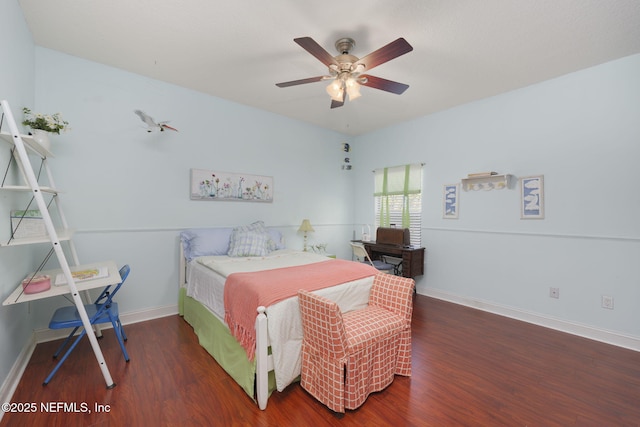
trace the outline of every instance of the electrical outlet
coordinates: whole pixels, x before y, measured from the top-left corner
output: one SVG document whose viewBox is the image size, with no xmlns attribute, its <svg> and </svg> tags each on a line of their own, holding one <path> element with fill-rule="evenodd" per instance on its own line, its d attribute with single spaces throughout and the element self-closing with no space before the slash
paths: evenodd
<svg viewBox="0 0 640 427">
<path fill-rule="evenodd" d="M 602 307 L 607 309 L 611 309 L 611 311 L 614 307 L 614 300 L 612 296 L 610 296 L 602 295 L 601 304 Z"/>
<path fill-rule="evenodd" d="M 552 298 L 558 299 L 559 297 L 559 288 L 555 287 L 551 287 L 549 291 L 549 296 Z"/>
</svg>

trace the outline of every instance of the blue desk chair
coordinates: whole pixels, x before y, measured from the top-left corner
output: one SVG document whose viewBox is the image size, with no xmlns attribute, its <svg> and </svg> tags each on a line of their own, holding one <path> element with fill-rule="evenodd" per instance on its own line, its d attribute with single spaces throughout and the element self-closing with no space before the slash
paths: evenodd
<svg viewBox="0 0 640 427">
<path fill-rule="evenodd" d="M 116 285 L 114 291 L 110 291 L 111 285 L 107 286 L 93 304 L 88 304 L 84 306 L 90 321 L 91 325 L 108 323 L 112 324 L 122 351 L 126 362 L 129 362 L 130 359 L 123 342 L 127 340 L 127 338 L 119 318 L 118 303 L 113 301 L 113 298 L 125 281 L 130 271 L 129 265 L 124 265 L 120 270 L 121 282 Z M 57 329 L 74 328 L 52 357 L 56 359 L 61 352 L 68 344 L 79 328 L 83 328 L 82 331 L 68 349 L 45 380 L 43 385 L 47 385 L 67 358 L 87 332 L 84 328 L 76 306 L 66 306 L 60 308 L 55 311 L 49 324 L 49 329 Z"/>
</svg>

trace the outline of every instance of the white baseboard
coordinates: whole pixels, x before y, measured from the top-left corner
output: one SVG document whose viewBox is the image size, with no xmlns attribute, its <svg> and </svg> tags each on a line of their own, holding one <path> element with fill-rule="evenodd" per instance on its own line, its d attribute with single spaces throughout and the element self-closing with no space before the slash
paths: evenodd
<svg viewBox="0 0 640 427">
<path fill-rule="evenodd" d="M 131 324 L 151 320 L 168 316 L 178 314 L 178 306 L 177 305 L 172 305 L 134 312 L 120 315 L 120 319 L 123 325 Z M 47 342 L 58 339 L 65 338 L 69 333 L 69 329 L 55 330 L 45 329 L 34 330 L 34 339 L 35 343 Z M 100 325 L 102 329 L 108 329 L 113 327 L 109 324 Z"/>
<path fill-rule="evenodd" d="M 57 339 L 65 338 L 69 334 L 69 329 L 58 330 L 43 329 L 34 331 L 31 338 L 21 352 L 11 369 L 6 379 L 0 388 L 0 403 L 10 402 L 33 352 L 37 343 L 45 342 Z M 121 322 L 125 325 L 178 314 L 178 304 L 134 312 L 120 315 Z M 5 413 L 0 410 L 0 421 Z M 107 324 L 105 324 L 103 329 L 107 329 Z"/>
<path fill-rule="evenodd" d="M 427 288 L 421 290 L 420 294 L 477 309 L 556 330 L 578 336 L 625 348 L 637 351 L 640 351 L 640 337 L 636 337 L 622 334 L 560 319 L 493 303 L 483 300 L 464 297 L 439 290 Z"/>
<path fill-rule="evenodd" d="M 27 366 L 31 356 L 36 346 L 36 343 L 32 334 L 31 340 L 29 340 L 19 355 L 12 367 L 0 390 L 0 403 L 11 402 L 11 399 Z M 5 412 L 0 409 L 0 422 Z"/>
</svg>

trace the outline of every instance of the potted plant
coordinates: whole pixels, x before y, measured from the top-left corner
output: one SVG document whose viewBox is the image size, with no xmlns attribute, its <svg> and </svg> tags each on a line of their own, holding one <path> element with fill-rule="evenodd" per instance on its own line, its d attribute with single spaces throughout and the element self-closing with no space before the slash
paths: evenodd
<svg viewBox="0 0 640 427">
<path fill-rule="evenodd" d="M 25 107 L 23 108 L 24 118 L 22 124 L 31 128 L 34 140 L 48 150 L 50 147 L 50 143 L 48 135 L 50 133 L 60 134 L 61 131 L 65 131 L 69 129 L 69 124 L 67 121 L 63 120 L 60 113 L 56 113 L 52 115 L 46 115 L 39 113 L 33 113 L 29 108 Z"/>
</svg>

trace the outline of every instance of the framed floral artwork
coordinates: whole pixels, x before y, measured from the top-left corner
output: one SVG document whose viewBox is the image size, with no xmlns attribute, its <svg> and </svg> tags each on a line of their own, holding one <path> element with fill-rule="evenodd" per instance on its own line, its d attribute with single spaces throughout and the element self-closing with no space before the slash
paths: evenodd
<svg viewBox="0 0 640 427">
<path fill-rule="evenodd" d="M 521 199 L 520 201 L 521 209 L 521 219 L 544 219 L 544 179 L 543 175 L 538 175 L 520 178 Z"/>
<path fill-rule="evenodd" d="M 459 214 L 459 204 L 460 184 L 450 184 L 444 185 L 443 194 L 443 218 L 448 219 L 457 219 Z"/>
<path fill-rule="evenodd" d="M 190 200 L 230 201 L 273 202 L 273 177 L 239 173 L 232 173 L 198 169 L 191 169 Z"/>
</svg>

